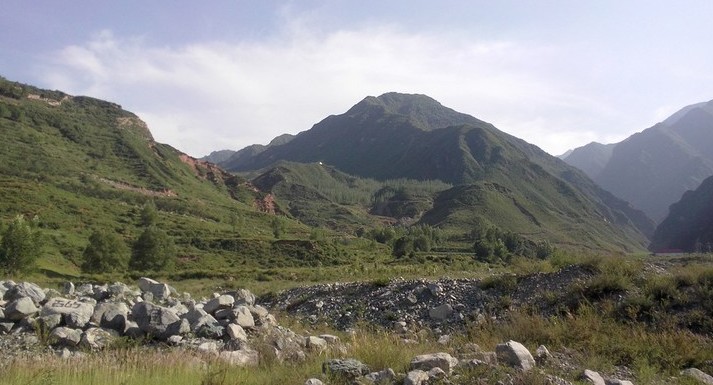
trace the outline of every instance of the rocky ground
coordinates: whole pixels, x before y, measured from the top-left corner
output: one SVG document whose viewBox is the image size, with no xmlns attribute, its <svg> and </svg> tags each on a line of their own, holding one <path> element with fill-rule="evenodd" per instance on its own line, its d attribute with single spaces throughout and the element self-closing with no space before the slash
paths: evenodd
<svg viewBox="0 0 713 385">
<path fill-rule="evenodd" d="M 61 290 L 45 289 L 28 282 L 0 281 L 0 368 L 22 359 L 32 359 L 47 354 L 71 357 L 102 350 L 124 340 L 131 340 L 159 348 L 168 346 L 208 354 L 231 365 L 256 366 L 267 355 L 280 361 L 302 361 L 309 355 L 325 352 L 346 352 L 348 343 L 333 335 L 301 335 L 278 324 L 272 310 L 286 312 L 309 323 L 328 323 L 346 331 L 362 320 L 378 325 L 403 336 L 404 344 L 415 331 L 426 329 L 447 342 L 448 334 L 461 330 L 470 322 L 481 322 L 485 317 L 496 318 L 511 307 L 531 307 L 544 314 L 561 312 L 570 288 L 593 277 L 593 270 L 580 266 L 571 266 L 554 273 L 540 273 L 518 278 L 506 275 L 487 280 L 443 279 L 434 281 L 397 279 L 389 282 L 343 283 L 297 288 L 258 299 L 246 289 L 216 293 L 209 298 L 195 299 L 186 293 L 179 293 L 169 285 L 146 278 L 139 279 L 136 286 L 119 283 L 99 285 L 66 283 Z M 567 355 L 560 352 L 552 354 L 543 345 L 532 353 L 517 341 L 503 341 L 492 353 L 472 344 L 454 354 L 443 352 L 414 356 L 408 368 L 372 370 L 362 363 L 348 357 L 324 361 L 322 374 L 299 381 L 314 385 L 323 383 L 404 384 L 469 383 L 457 381 L 459 377 L 505 368 L 506 376 L 498 378 L 499 384 L 517 383 L 516 377 L 532 371 L 549 384 L 570 384 L 555 374 L 570 364 Z M 604 378 L 598 373 L 582 368 L 582 378 L 595 384 L 627 384 L 633 377 L 625 370 L 611 378 Z M 713 378 L 692 368 L 685 373 L 701 383 L 713 384 Z"/>
</svg>

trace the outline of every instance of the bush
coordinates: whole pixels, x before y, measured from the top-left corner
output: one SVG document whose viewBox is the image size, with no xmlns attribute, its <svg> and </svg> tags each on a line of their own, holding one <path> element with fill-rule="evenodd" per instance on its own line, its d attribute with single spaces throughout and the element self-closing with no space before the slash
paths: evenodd
<svg viewBox="0 0 713 385">
<path fill-rule="evenodd" d="M 124 271 L 127 269 L 130 257 L 129 250 L 121 237 L 114 233 L 102 231 L 96 231 L 89 237 L 89 243 L 83 252 L 84 261 L 81 268 L 84 272 L 93 273 L 99 273 L 119 271 Z"/>
<path fill-rule="evenodd" d="M 14 274 L 27 272 L 33 268 L 41 249 L 41 238 L 40 233 L 37 227 L 37 218 L 27 222 L 21 214 L 13 220 L 2 234 L 2 241 L 0 241 L 0 269 L 4 270 L 7 274 Z"/>
</svg>

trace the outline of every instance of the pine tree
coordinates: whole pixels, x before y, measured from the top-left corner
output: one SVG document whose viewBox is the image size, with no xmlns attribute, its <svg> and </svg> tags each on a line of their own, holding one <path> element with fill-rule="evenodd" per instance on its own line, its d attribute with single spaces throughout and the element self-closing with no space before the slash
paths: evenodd
<svg viewBox="0 0 713 385">
<path fill-rule="evenodd" d="M 98 273 L 120 271 L 125 271 L 128 266 L 130 255 L 129 250 L 122 238 L 113 232 L 100 231 L 96 231 L 89 237 L 89 243 L 83 252 L 84 261 L 81 267 L 82 271 L 93 273 Z"/>
<path fill-rule="evenodd" d="M 166 232 L 154 226 L 148 226 L 136 241 L 133 246 L 132 255 L 129 265 L 131 269 L 143 271 L 150 270 L 154 271 L 165 270 L 170 270 L 174 267 L 175 253 L 175 247 L 171 239 Z"/>
<path fill-rule="evenodd" d="M 2 234 L 2 239 L 0 242 L 0 268 L 9 274 L 25 273 L 32 269 L 39 255 L 41 248 L 41 238 L 39 230 L 37 228 L 37 218 L 27 222 L 21 214 L 12 221 Z"/>
</svg>

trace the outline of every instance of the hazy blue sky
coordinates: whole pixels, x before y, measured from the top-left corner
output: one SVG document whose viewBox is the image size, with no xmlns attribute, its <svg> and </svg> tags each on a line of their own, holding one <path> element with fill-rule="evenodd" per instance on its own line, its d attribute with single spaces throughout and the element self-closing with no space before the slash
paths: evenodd
<svg viewBox="0 0 713 385">
<path fill-rule="evenodd" d="M 266 143 L 278 134 L 302 132 L 330 114 L 340 114 L 369 94 L 375 96 L 391 91 L 427 94 L 447 106 L 480 118 L 555 155 L 592 141 L 613 142 L 647 128 L 685 105 L 713 99 L 713 1 L 604 1 L 489 1 L 386 1 L 158 1 L 4 0 L 0 19 L 0 74 L 8 79 L 114 101 L 146 120 L 156 139 L 197 157 L 219 149 L 238 149 L 253 143 Z"/>
</svg>

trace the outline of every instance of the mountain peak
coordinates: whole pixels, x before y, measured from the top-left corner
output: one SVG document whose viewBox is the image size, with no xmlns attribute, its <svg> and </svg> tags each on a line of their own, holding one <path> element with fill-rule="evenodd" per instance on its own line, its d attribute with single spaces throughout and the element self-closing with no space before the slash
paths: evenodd
<svg viewBox="0 0 713 385">
<path fill-rule="evenodd" d="M 367 97 L 347 111 L 346 115 L 354 117 L 358 116 L 362 117 L 385 114 L 392 115 L 399 115 L 407 118 L 417 127 L 427 131 L 458 125 L 469 124 L 480 125 L 486 123 L 467 114 L 460 113 L 443 105 L 429 96 L 421 94 L 409 94 L 393 92 L 388 92 L 377 97 L 371 96 Z"/>
</svg>

